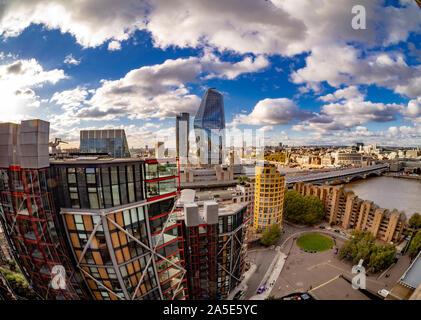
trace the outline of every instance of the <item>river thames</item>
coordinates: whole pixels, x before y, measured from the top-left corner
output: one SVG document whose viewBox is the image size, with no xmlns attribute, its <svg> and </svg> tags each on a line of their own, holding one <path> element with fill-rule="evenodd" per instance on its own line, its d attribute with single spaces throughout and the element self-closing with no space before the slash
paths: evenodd
<svg viewBox="0 0 421 320">
<path fill-rule="evenodd" d="M 380 207 L 389 209 L 391 210 L 395 208 L 399 210 L 404 211 L 409 219 L 415 211 L 421 213 L 421 180 L 412 180 L 400 178 L 386 177 L 382 176 L 380 177 L 375 177 L 364 180 L 359 180 L 345 185 L 345 190 L 353 190 L 354 192 L 360 199 L 372 201 Z"/>
</svg>

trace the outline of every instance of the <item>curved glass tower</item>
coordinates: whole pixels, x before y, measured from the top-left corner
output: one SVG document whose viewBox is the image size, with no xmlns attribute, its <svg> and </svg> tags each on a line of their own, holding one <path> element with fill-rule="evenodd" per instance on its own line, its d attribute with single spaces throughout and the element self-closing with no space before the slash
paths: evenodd
<svg viewBox="0 0 421 320">
<path fill-rule="evenodd" d="M 197 150 L 197 155 L 201 164 L 203 165 L 222 164 L 223 160 L 222 152 L 224 147 L 225 141 L 224 137 L 225 123 L 224 107 L 222 94 L 212 88 L 208 88 L 202 100 L 198 111 L 194 120 L 194 129 L 196 138 Z"/>
</svg>

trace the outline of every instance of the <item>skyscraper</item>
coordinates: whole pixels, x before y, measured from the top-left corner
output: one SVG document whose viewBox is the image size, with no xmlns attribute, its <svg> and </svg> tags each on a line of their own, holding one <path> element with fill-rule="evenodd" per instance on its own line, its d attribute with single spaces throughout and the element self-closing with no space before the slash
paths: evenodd
<svg viewBox="0 0 421 320">
<path fill-rule="evenodd" d="M 189 151 L 189 143 L 190 121 L 190 117 L 189 113 L 181 113 L 176 116 L 176 156 L 180 159 L 180 163 L 183 164 L 187 163 L 188 159 Z"/>
<path fill-rule="evenodd" d="M 281 227 L 283 214 L 283 207 L 285 187 L 285 175 L 279 172 L 274 165 L 265 164 L 262 166 L 256 166 L 255 171 L 255 192 L 254 215 L 254 219 L 253 226 L 254 230 L 264 230 L 273 224 L 277 224 Z"/>
<path fill-rule="evenodd" d="M 201 164 L 209 166 L 213 164 L 222 164 L 223 160 L 223 152 L 225 141 L 225 137 L 224 133 L 225 129 L 225 120 L 223 98 L 221 94 L 212 88 L 208 88 L 202 100 L 194 120 L 194 129 L 196 138 L 197 150 L 197 155 Z"/>
<path fill-rule="evenodd" d="M 113 158 L 130 158 L 130 153 L 124 129 L 108 129 L 106 130 L 84 130 L 80 131 L 80 151 L 84 153 L 107 153 Z"/>
</svg>

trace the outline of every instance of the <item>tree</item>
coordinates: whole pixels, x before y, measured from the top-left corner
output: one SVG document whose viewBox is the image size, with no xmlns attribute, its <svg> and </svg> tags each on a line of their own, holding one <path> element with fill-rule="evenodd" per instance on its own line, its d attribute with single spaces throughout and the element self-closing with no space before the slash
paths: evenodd
<svg viewBox="0 0 421 320">
<path fill-rule="evenodd" d="M 352 237 L 343 244 L 338 253 L 339 259 L 350 258 L 353 264 L 358 264 L 361 258 L 370 271 L 377 272 L 385 269 L 393 263 L 396 257 L 396 249 L 395 245 L 387 244 L 375 244 L 375 237 L 369 232 L 363 232 L 354 230 L 352 233 Z"/>
<path fill-rule="evenodd" d="M 410 217 L 408 224 L 409 222 L 410 227 L 417 229 L 421 228 L 421 215 L 418 213 L 414 213 L 411 218 Z"/>
<path fill-rule="evenodd" d="M 274 245 L 281 235 L 281 230 L 278 224 L 272 224 L 263 234 L 262 239 L 261 237 L 260 241 L 263 245 L 268 246 Z"/>
<path fill-rule="evenodd" d="M 1 269 L 1 270 L 14 292 L 19 296 L 23 297 L 27 299 L 33 300 L 37 299 L 37 297 L 33 290 L 30 288 L 25 278 L 21 273 L 12 271 L 4 268 Z"/>
<path fill-rule="evenodd" d="M 314 224 L 322 220 L 324 216 L 323 204 L 319 198 L 313 195 L 305 196 L 301 195 L 299 192 L 290 190 L 292 191 L 286 191 L 284 199 L 284 214 L 287 220 L 295 223 L 304 224 Z"/>
<path fill-rule="evenodd" d="M 421 249 L 421 231 L 418 231 L 412 239 L 408 251 L 411 258 L 415 258 L 417 256 Z"/>
<path fill-rule="evenodd" d="M 246 176 L 239 176 L 238 178 L 238 182 L 240 185 L 244 185 L 246 184 L 251 180 Z"/>
</svg>

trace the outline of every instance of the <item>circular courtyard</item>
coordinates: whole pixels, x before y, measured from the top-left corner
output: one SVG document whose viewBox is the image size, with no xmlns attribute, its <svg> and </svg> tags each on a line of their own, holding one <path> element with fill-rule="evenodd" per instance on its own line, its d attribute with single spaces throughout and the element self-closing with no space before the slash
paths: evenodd
<svg viewBox="0 0 421 320">
<path fill-rule="evenodd" d="M 305 234 L 301 236 L 297 239 L 297 244 L 301 249 L 309 251 L 324 251 L 328 250 L 332 248 L 334 243 L 332 239 L 333 238 L 328 237 L 328 236 L 317 233 L 308 233 L 310 234 Z"/>
</svg>

